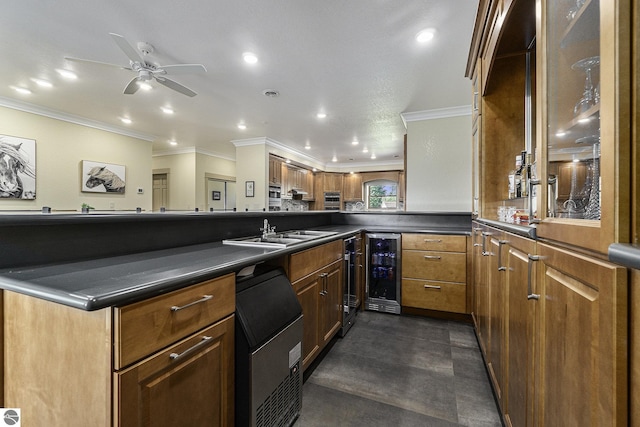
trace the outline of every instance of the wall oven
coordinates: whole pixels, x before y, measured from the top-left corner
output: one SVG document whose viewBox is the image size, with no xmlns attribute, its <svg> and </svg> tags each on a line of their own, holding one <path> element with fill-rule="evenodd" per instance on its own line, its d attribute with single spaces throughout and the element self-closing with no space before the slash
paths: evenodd
<svg viewBox="0 0 640 427">
<path fill-rule="evenodd" d="M 270 185 L 269 188 L 268 199 L 269 207 L 269 211 L 281 211 L 281 187 L 279 186 Z"/>
<path fill-rule="evenodd" d="M 340 210 L 340 192 L 325 192 L 324 195 L 324 209 L 327 210 Z"/>
</svg>

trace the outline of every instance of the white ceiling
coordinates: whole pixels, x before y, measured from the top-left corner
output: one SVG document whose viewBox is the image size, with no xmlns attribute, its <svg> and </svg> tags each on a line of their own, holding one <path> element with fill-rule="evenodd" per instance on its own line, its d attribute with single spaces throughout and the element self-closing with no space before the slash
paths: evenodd
<svg viewBox="0 0 640 427">
<path fill-rule="evenodd" d="M 25 105 L 129 130 L 153 140 L 153 153 L 193 150 L 235 159 L 233 140 L 265 137 L 328 166 L 335 154 L 339 165 L 402 160 L 405 128 L 400 114 L 469 105 L 470 83 L 464 74 L 478 0 L 164 0 L 146 1 L 112 0 L 4 0 L 0 20 L 0 105 Z M 156 52 L 148 57 L 157 64 L 202 63 L 208 70 L 207 74 L 171 77 L 198 93 L 192 99 L 155 83 L 153 90 L 124 96 L 123 89 L 135 75 L 132 71 L 64 60 L 68 56 L 129 66 L 128 60 L 108 33 L 121 34 L 135 46 L 140 40 L 154 45 Z M 417 44 L 415 34 L 426 28 L 436 28 L 436 36 L 429 44 Z M 73 70 L 80 76 L 74 81 L 66 81 L 54 71 L 59 68 Z M 260 57 L 257 64 L 247 65 L 241 55 L 248 50 Z M 39 88 L 31 78 L 47 79 L 54 87 Z M 11 86 L 30 87 L 32 95 L 20 95 Z M 266 90 L 277 90 L 281 96 L 272 99 L 262 94 Z M 167 117 L 159 107 L 171 106 L 176 114 Z M 134 123 L 124 126 L 118 118 L 128 116 Z M 318 111 L 326 111 L 327 119 L 315 118 Z M 246 131 L 236 128 L 239 122 L 246 123 Z M 167 143 L 172 138 L 179 143 L 174 147 Z"/>
</svg>

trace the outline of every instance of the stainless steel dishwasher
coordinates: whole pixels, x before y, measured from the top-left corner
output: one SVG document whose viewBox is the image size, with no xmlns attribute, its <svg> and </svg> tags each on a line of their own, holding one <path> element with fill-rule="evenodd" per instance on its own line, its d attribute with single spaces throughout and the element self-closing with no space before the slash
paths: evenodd
<svg viewBox="0 0 640 427">
<path fill-rule="evenodd" d="M 281 268 L 261 273 L 256 271 L 251 277 L 237 279 L 236 286 L 235 377 L 235 425 L 257 427 L 282 427 L 291 426 L 299 416 L 302 405 L 302 340 L 303 334 L 302 309 L 291 285 Z"/>
</svg>

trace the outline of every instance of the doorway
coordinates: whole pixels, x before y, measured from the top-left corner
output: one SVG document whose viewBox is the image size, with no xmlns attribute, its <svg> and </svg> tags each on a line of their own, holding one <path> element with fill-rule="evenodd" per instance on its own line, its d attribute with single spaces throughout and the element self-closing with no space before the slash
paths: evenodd
<svg viewBox="0 0 640 427">
<path fill-rule="evenodd" d="M 235 181 L 229 181 L 217 179 L 207 178 L 208 210 L 219 211 L 233 211 L 236 206 L 236 185 Z"/>
<path fill-rule="evenodd" d="M 169 197 L 168 174 L 166 173 L 160 173 L 156 174 L 153 174 L 152 197 L 152 211 L 159 211 L 163 207 L 168 208 Z"/>
</svg>

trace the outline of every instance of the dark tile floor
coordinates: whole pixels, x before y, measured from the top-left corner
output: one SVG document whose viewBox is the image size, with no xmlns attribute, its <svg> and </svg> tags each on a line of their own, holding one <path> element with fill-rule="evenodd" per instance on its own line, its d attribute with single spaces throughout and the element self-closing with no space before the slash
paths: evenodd
<svg viewBox="0 0 640 427">
<path fill-rule="evenodd" d="M 355 324 L 344 339 L 337 339 L 331 349 L 317 365 L 303 386 L 303 405 L 301 415 L 294 427 L 327 426 L 465 426 L 498 427 L 502 425 L 472 326 L 468 324 L 444 320 L 396 315 L 365 311 L 358 314 Z"/>
</svg>

